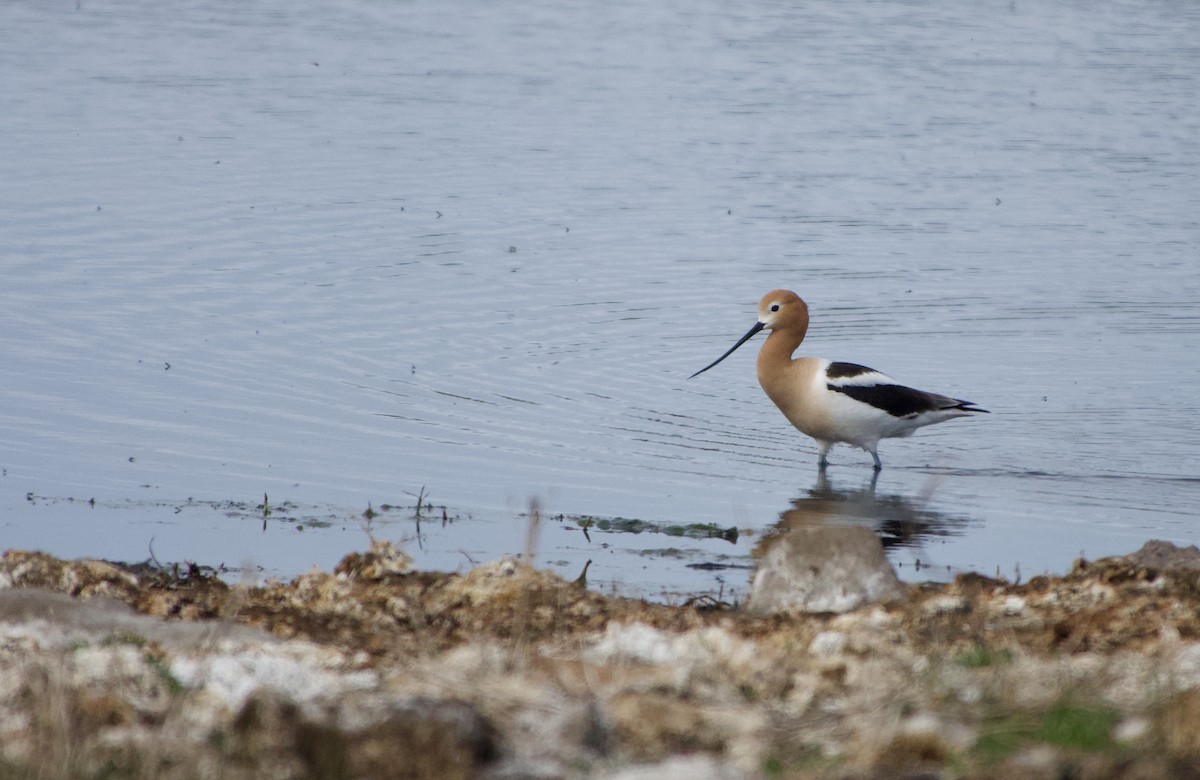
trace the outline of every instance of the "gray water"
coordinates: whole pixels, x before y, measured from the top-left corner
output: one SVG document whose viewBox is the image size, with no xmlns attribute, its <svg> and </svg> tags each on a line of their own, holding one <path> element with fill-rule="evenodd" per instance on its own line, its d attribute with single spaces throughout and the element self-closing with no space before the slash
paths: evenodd
<svg viewBox="0 0 1200 780">
<path fill-rule="evenodd" d="M 40 548 L 60 555 L 246 565 L 278 577 L 332 564 L 372 536 L 401 541 L 423 566 L 453 570 L 527 549 L 572 578 L 589 558 L 592 587 L 639 593 L 743 593 L 755 543 L 796 506 L 843 496 L 855 522 L 879 528 L 902 578 L 944 577 L 965 570 L 1021 576 L 1068 569 L 1073 558 L 1127 552 L 1151 538 L 1200 543 L 1200 100 L 1200 7 L 1190 2 L 661 2 L 193 2 L 9 0 L 0 18 L 0 548 Z M 814 319 L 802 353 L 867 364 L 918 387 L 973 400 L 994 413 L 934 427 L 881 447 L 885 469 L 873 488 L 869 455 L 835 448 L 826 484 L 817 480 L 815 446 L 786 423 L 755 384 L 752 346 L 689 382 L 753 323 L 758 297 L 779 286 L 806 297 Z M 530 501 L 542 507 L 538 538 L 528 543 Z M 736 541 L 678 527 L 738 528 Z"/>
</svg>

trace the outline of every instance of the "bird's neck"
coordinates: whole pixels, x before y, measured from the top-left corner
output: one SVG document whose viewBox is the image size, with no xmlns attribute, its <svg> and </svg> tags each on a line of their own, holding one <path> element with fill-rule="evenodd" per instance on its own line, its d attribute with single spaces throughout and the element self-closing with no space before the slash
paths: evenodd
<svg viewBox="0 0 1200 780">
<path fill-rule="evenodd" d="M 794 353 L 804 339 L 807 327 L 799 329 L 775 330 L 770 332 L 758 355 L 757 366 L 760 376 L 790 364 Z"/>
</svg>

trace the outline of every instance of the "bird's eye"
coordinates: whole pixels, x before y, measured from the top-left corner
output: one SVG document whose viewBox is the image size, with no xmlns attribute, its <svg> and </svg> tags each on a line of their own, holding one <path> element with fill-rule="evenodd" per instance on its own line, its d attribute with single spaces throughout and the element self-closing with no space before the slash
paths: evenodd
<svg viewBox="0 0 1200 780">
<path fill-rule="evenodd" d="M 780 307 L 780 304 L 776 303 L 774 303 L 770 305 L 769 309 L 771 312 L 775 312 L 779 311 Z"/>
</svg>

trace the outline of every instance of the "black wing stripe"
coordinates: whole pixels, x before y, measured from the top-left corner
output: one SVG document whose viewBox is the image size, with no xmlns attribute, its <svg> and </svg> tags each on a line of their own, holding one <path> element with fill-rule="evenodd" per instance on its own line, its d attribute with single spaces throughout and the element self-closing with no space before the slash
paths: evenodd
<svg viewBox="0 0 1200 780">
<path fill-rule="evenodd" d="M 947 408 L 943 402 L 948 399 L 900 385 L 856 385 L 836 386 L 827 382 L 827 388 L 832 391 L 842 393 L 857 401 L 870 405 L 898 418 Z"/>
<path fill-rule="evenodd" d="M 826 370 L 826 376 L 831 379 L 844 379 L 871 373 L 878 373 L 873 369 L 857 364 L 846 362 L 831 362 Z"/>
</svg>

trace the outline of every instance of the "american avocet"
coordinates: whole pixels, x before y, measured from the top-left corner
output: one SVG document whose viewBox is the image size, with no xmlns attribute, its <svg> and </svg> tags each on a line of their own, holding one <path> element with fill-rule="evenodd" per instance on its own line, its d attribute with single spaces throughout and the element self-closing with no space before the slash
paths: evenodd
<svg viewBox="0 0 1200 780">
<path fill-rule="evenodd" d="M 809 323 L 808 306 L 796 293 L 785 290 L 774 290 L 761 299 L 758 310 L 758 321 L 736 344 L 715 361 L 691 376 L 695 377 L 715 366 L 764 328 L 771 331 L 757 358 L 758 381 L 767 395 L 798 430 L 816 440 L 819 447 L 819 467 L 825 468 L 829 449 L 838 442 L 858 447 L 872 454 L 876 471 L 883 467 L 877 452 L 880 439 L 910 436 L 917 428 L 978 412 L 987 413 L 970 402 L 903 386 L 884 374 L 861 365 L 811 357 L 791 358 L 805 337 Z"/>
</svg>

